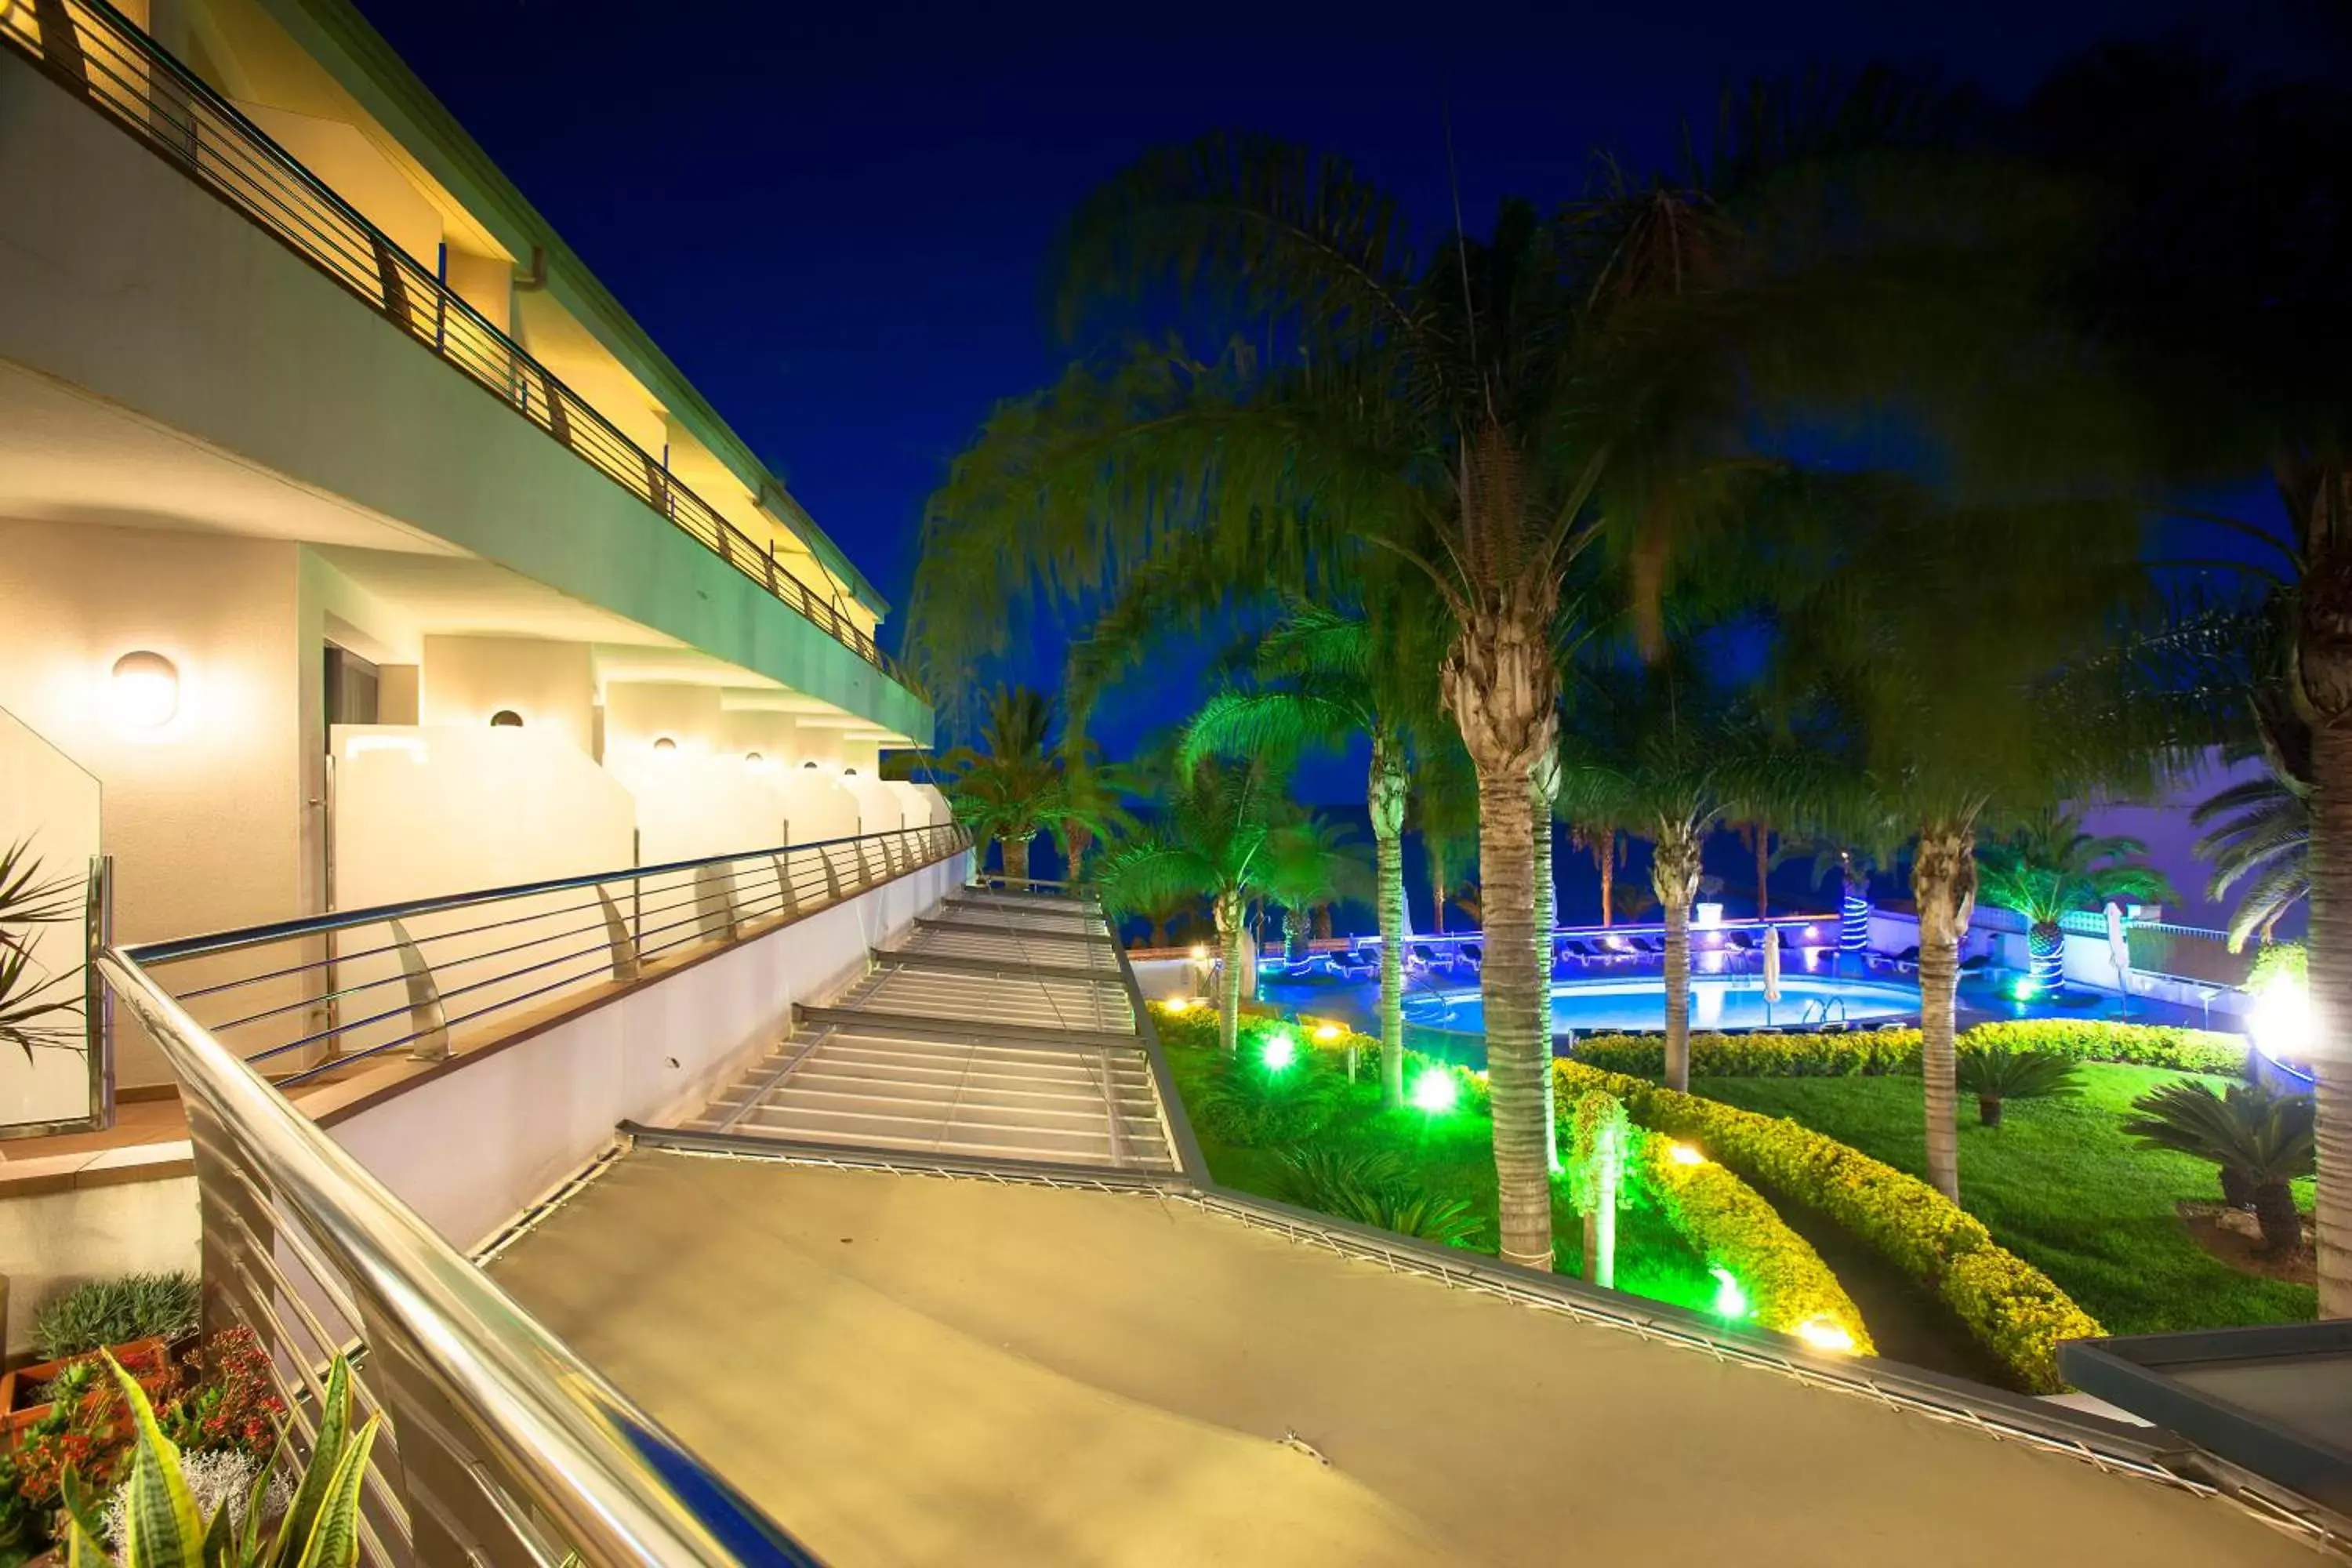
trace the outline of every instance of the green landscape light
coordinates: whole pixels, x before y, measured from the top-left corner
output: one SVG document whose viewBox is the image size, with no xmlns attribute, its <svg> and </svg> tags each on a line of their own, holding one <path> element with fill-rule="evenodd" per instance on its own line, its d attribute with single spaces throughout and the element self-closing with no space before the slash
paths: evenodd
<svg viewBox="0 0 2352 1568">
<path fill-rule="evenodd" d="M 1280 1071 L 1294 1064 L 1297 1054 L 1297 1046 L 1294 1037 L 1285 1031 L 1268 1036 L 1262 1044 L 1260 1054 L 1262 1064 L 1270 1070 Z"/>
<path fill-rule="evenodd" d="M 1414 1080 L 1410 1096 L 1412 1103 L 1418 1109 L 1430 1113 L 1449 1113 L 1456 1108 L 1459 1096 L 1459 1086 L 1453 1074 L 1443 1068 L 1433 1068 L 1423 1070 Z"/>
<path fill-rule="evenodd" d="M 1720 1267 L 1714 1267 L 1709 1271 L 1718 1283 L 1710 1310 L 1716 1315 L 1727 1321 L 1734 1321 L 1747 1317 L 1750 1305 L 1746 1293 L 1729 1271 Z"/>
</svg>

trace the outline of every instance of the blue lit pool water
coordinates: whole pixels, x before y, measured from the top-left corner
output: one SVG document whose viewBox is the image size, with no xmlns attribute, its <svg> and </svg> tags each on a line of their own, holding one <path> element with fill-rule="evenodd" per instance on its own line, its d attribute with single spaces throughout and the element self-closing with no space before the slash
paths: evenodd
<svg viewBox="0 0 2352 1568">
<path fill-rule="evenodd" d="M 1792 1028 L 1831 1018 L 1860 1026 L 1916 1018 L 1921 1005 L 1917 987 L 1888 981 L 1790 976 L 1782 979 L 1780 1000 L 1768 1004 L 1757 977 L 1712 978 L 1695 976 L 1691 983 L 1691 1026 L 1694 1030 L 1736 1030 L 1771 1026 Z M 1554 1034 L 1660 1030 L 1664 1027 L 1664 980 L 1654 975 L 1555 984 L 1550 994 Z M 1407 997 L 1405 1007 L 1408 1021 L 1430 1028 L 1468 1034 L 1483 1032 L 1483 1008 L 1475 988 Z"/>
</svg>

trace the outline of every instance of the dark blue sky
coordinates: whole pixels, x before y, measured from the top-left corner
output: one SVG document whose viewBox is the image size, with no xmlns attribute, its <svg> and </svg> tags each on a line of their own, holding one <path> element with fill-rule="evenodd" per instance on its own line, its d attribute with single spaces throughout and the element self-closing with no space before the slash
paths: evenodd
<svg viewBox="0 0 2352 1568">
<path fill-rule="evenodd" d="M 2056 61 L 2106 36 L 2183 27 L 2225 8 L 2179 0 L 1974 0 L 1963 5 L 1868 0 L 1475 6 L 1284 4 L 911 5 L 643 0 L 357 0 L 375 25 L 892 602 L 905 606 L 922 500 L 992 402 L 1045 381 L 1059 366 L 1037 304 L 1039 262 L 1059 221 L 1082 195 L 1147 146 L 1218 128 L 1262 130 L 1347 153 L 1432 229 L 1448 218 L 1444 105 L 1450 102 L 1465 215 L 1477 226 L 1508 193 L 1555 201 L 1580 191 L 1601 145 L 1643 167 L 1669 158 L 1685 117 L 1704 124 L 1727 81 L 1880 59 L 1923 63 L 2020 94 Z"/>
</svg>

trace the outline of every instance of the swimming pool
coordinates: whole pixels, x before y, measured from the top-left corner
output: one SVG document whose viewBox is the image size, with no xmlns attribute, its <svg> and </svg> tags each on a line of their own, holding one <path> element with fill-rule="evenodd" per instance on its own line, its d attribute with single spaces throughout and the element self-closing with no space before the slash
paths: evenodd
<svg viewBox="0 0 2352 1568">
<path fill-rule="evenodd" d="M 1828 1019 L 1857 1026 L 1916 1018 L 1921 1006 L 1917 987 L 1889 981 L 1790 976 L 1782 978 L 1780 1000 L 1768 1004 L 1757 977 L 1715 978 L 1695 976 L 1691 982 L 1691 1027 L 1695 1030 L 1738 1030 L 1763 1027 L 1797 1027 Z M 1664 986 L 1655 975 L 1555 984 L 1550 991 L 1554 1034 L 1662 1030 L 1664 1026 Z M 1408 996 L 1404 1004 L 1407 1021 L 1427 1028 L 1467 1034 L 1483 1032 L 1483 1008 L 1475 988 Z"/>
</svg>

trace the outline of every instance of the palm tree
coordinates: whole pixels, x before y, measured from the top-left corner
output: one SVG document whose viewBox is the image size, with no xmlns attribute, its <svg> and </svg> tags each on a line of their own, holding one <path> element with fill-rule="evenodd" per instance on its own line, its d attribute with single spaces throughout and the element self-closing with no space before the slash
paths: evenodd
<svg viewBox="0 0 2352 1568">
<path fill-rule="evenodd" d="M 1353 616 L 1303 603 L 1259 638 L 1253 654 L 1255 684 L 1213 695 L 1188 729 L 1181 753 L 1187 763 L 1211 752 L 1230 757 L 1288 756 L 1309 745 L 1341 747 L 1360 735 L 1370 741 L 1365 799 L 1373 837 L 1377 887 L 1374 902 L 1381 942 L 1380 1011 L 1384 1103 L 1392 1109 L 1403 1104 L 1402 957 L 1407 937 L 1402 839 L 1413 752 L 1427 749 L 1436 709 L 1432 659 L 1418 648 L 1411 626 L 1430 625 L 1426 613 L 1414 617 L 1407 593 L 1391 592 L 1384 608 L 1389 618 L 1403 616 L 1408 624 L 1381 634 L 1370 616 Z"/>
<path fill-rule="evenodd" d="M 950 775 L 950 805 L 982 844 L 982 865 L 989 842 L 1001 846 L 1004 873 L 1014 886 L 1026 886 L 1030 843 L 1055 816 L 1062 790 L 1062 775 L 1047 751 L 1055 703 L 1050 696 L 1029 687 L 999 685 L 989 695 L 980 749 L 959 747 L 941 761 Z"/>
<path fill-rule="evenodd" d="M 1601 923 L 1604 928 L 1612 925 L 1622 897 L 1615 892 L 1615 872 L 1625 860 L 1625 836 L 1616 824 L 1596 825 L 1588 819 L 1576 821 L 1570 828 L 1570 847 L 1585 851 L 1591 859 L 1597 874 L 1600 891 Z"/>
<path fill-rule="evenodd" d="M 2229 922 L 2229 946 L 2239 952 L 2252 936 L 2268 942 L 2278 921 L 2309 898 L 2311 888 L 2311 813 L 2307 788 L 2291 778 L 2267 771 L 2208 795 L 2190 815 L 2193 825 L 2210 829 L 2195 842 L 2194 853 L 2213 866 L 2207 896 L 2218 900 L 2243 882 Z"/>
<path fill-rule="evenodd" d="M 1278 825 L 1267 838 L 1263 887 L 1266 898 L 1285 911 L 1285 960 L 1295 964 L 1306 957 L 1315 915 L 1336 900 L 1361 900 L 1370 894 L 1374 874 L 1362 861 L 1361 847 L 1347 826 L 1309 812 L 1303 819 Z"/>
<path fill-rule="evenodd" d="M 1686 1091 L 1689 1079 L 1690 918 L 1702 881 L 1701 852 L 1705 839 L 1727 812 L 1739 806 L 1764 773 L 1762 732 L 1748 707 L 1671 661 L 1593 674 L 1582 683 L 1561 746 L 1561 797 L 1570 819 L 1622 821 L 1653 845 L 1651 881 L 1664 921 L 1665 1078 L 1670 1088 Z M 1807 764 L 1793 755 L 1781 760 L 1779 772 L 1804 772 Z"/>
<path fill-rule="evenodd" d="M 2237 539 L 2258 541 L 2278 573 L 2293 588 L 2283 684 L 2293 710 L 2309 726 L 2308 784 L 2311 997 L 2322 1037 L 2339 1043 L 2352 1021 L 2352 647 L 2344 607 L 2352 604 L 2352 551 L 2345 545 L 2352 505 L 2352 386 L 2340 372 L 2352 347 L 2352 302 L 2340 285 L 2352 265 L 2352 168 L 2341 154 L 2352 120 L 2352 94 L 2315 77 L 2238 80 L 2216 64 L 2155 48 L 2117 47 L 2090 58 L 2044 88 L 2032 106 L 2032 121 L 2052 163 L 2084 181 L 2107 227 L 2079 251 L 2081 268 L 2050 296 L 2072 303 L 2137 402 L 2159 481 L 2176 487 L 2268 472 L 2280 503 L 2284 533 L 2242 518 L 2205 520 Z M 2332 1049 L 2316 1065 L 2320 1315 L 2352 1316 L 2352 1071 Z"/>
<path fill-rule="evenodd" d="M 1959 951 L 1978 891 L 1975 844 L 1979 823 L 1994 804 L 2151 793 L 2165 768 L 2182 763 L 2180 735 L 2194 702 L 2148 687 L 2130 616 L 2147 596 L 2138 510 L 2128 505 L 2065 500 L 1955 507 L 1906 482 L 1865 477 L 1809 479 L 1806 501 L 1758 573 L 1772 574 L 1781 631 L 1781 678 L 1824 704 L 1850 744 L 1833 809 L 1817 816 L 1835 836 L 1874 844 L 1887 861 L 1906 837 L 1912 840 L 1910 884 L 1918 916 L 1927 1170 L 1931 1184 L 1957 1201 L 1958 1183 L 1954 1046 Z"/>
<path fill-rule="evenodd" d="M 2124 1131 L 2146 1146 L 2172 1150 L 2210 1162 L 2219 1166 L 2226 1201 L 2253 1205 L 2268 1250 L 2289 1254 L 2301 1247 L 2302 1229 L 2291 1183 L 2315 1170 L 2315 1107 L 2311 1096 L 2277 1094 L 2255 1084 L 2231 1084 L 2220 1096 L 2203 1080 L 2184 1078 L 2134 1100 L 2135 1116 L 2123 1123 Z"/>
<path fill-rule="evenodd" d="M 1810 886 L 1819 890 L 1832 870 L 1837 874 L 1839 889 L 1839 954 L 1865 952 L 1869 942 L 1869 921 L 1873 906 L 1872 879 L 1878 868 L 1877 857 L 1863 837 L 1814 833 L 1794 837 L 1784 837 L 1770 863 L 1775 866 L 1801 858 L 1811 860 Z"/>
<path fill-rule="evenodd" d="M 1000 407 L 932 500 L 909 620 L 929 685 L 952 691 L 977 660 L 1012 647 L 1026 604 L 1071 605 L 1114 586 L 1173 535 L 1202 534 L 1234 585 L 1286 581 L 1342 537 L 1371 540 L 1421 566 L 1448 614 L 1438 689 L 1475 769 L 1487 960 L 1481 973 L 1504 1258 L 1548 1267 L 1551 1244 L 1544 1085 L 1549 1041 L 1546 984 L 1536 962 L 1533 769 L 1555 746 L 1559 684 L 1554 658 L 1562 571 L 1597 526 L 1587 503 L 1630 535 L 1636 587 L 1654 600 L 1672 541 L 1726 515 L 1758 390 L 1788 391 L 1781 367 L 1814 355 L 1851 384 L 1946 317 L 1869 274 L 1874 259 L 1969 291 L 2011 283 L 2008 271 L 1951 266 L 1955 233 L 1975 246 L 1987 226 L 1905 229 L 1879 256 L 1853 202 L 1823 199 L 1825 182 L 1775 177 L 1856 150 L 1923 141 L 1939 115 L 1877 79 L 1750 94 L 1729 114 L 1704 191 L 1688 182 L 1616 190 L 1545 220 L 1528 203 L 1507 203 L 1484 237 L 1458 232 L 1421 261 L 1397 205 L 1340 161 L 1269 141 L 1217 136 L 1150 154 L 1087 199 L 1061 238 L 1053 292 L 1065 331 L 1127 348 L 1080 362 L 1046 392 Z M 1984 360 L 1960 334 L 1934 341 L 1931 362 L 1982 390 Z M 1202 356 L 1170 333 L 1206 323 L 1228 346 Z M 1845 182 L 1840 195 L 1895 189 L 1918 208 L 1916 181 Z"/>
<path fill-rule="evenodd" d="M 1119 915 L 1140 912 L 1167 898 L 1197 897 L 1209 900 L 1223 966 L 1219 1001 L 1220 1045 L 1230 1054 L 1235 1050 L 1245 965 L 1255 966 L 1256 953 L 1248 942 L 1253 901 L 1265 889 L 1285 847 L 1268 847 L 1281 803 L 1260 769 L 1204 763 L 1175 783 L 1158 823 L 1108 850 L 1098 863 L 1097 879 L 1106 910 Z"/>
<path fill-rule="evenodd" d="M 1774 826 L 1769 820 L 1759 818 L 1735 824 L 1735 830 L 1741 842 L 1750 849 L 1754 857 L 1756 868 L 1756 913 L 1760 920 L 1769 917 L 1769 874 L 1774 863 Z"/>
<path fill-rule="evenodd" d="M 2137 858 L 2147 852 L 2142 841 L 2121 836 L 2094 836 L 2084 831 L 2077 813 L 2055 809 L 2042 812 L 2020 823 L 2004 840 L 1980 846 L 1977 851 L 1979 895 L 1987 904 L 2011 910 L 2029 921 L 2030 984 L 2035 991 L 2053 994 L 2063 989 L 2064 942 L 2061 921 L 2068 911 L 2099 908 L 2110 900 L 2158 903 L 2178 897 L 2165 875 Z"/>
</svg>

